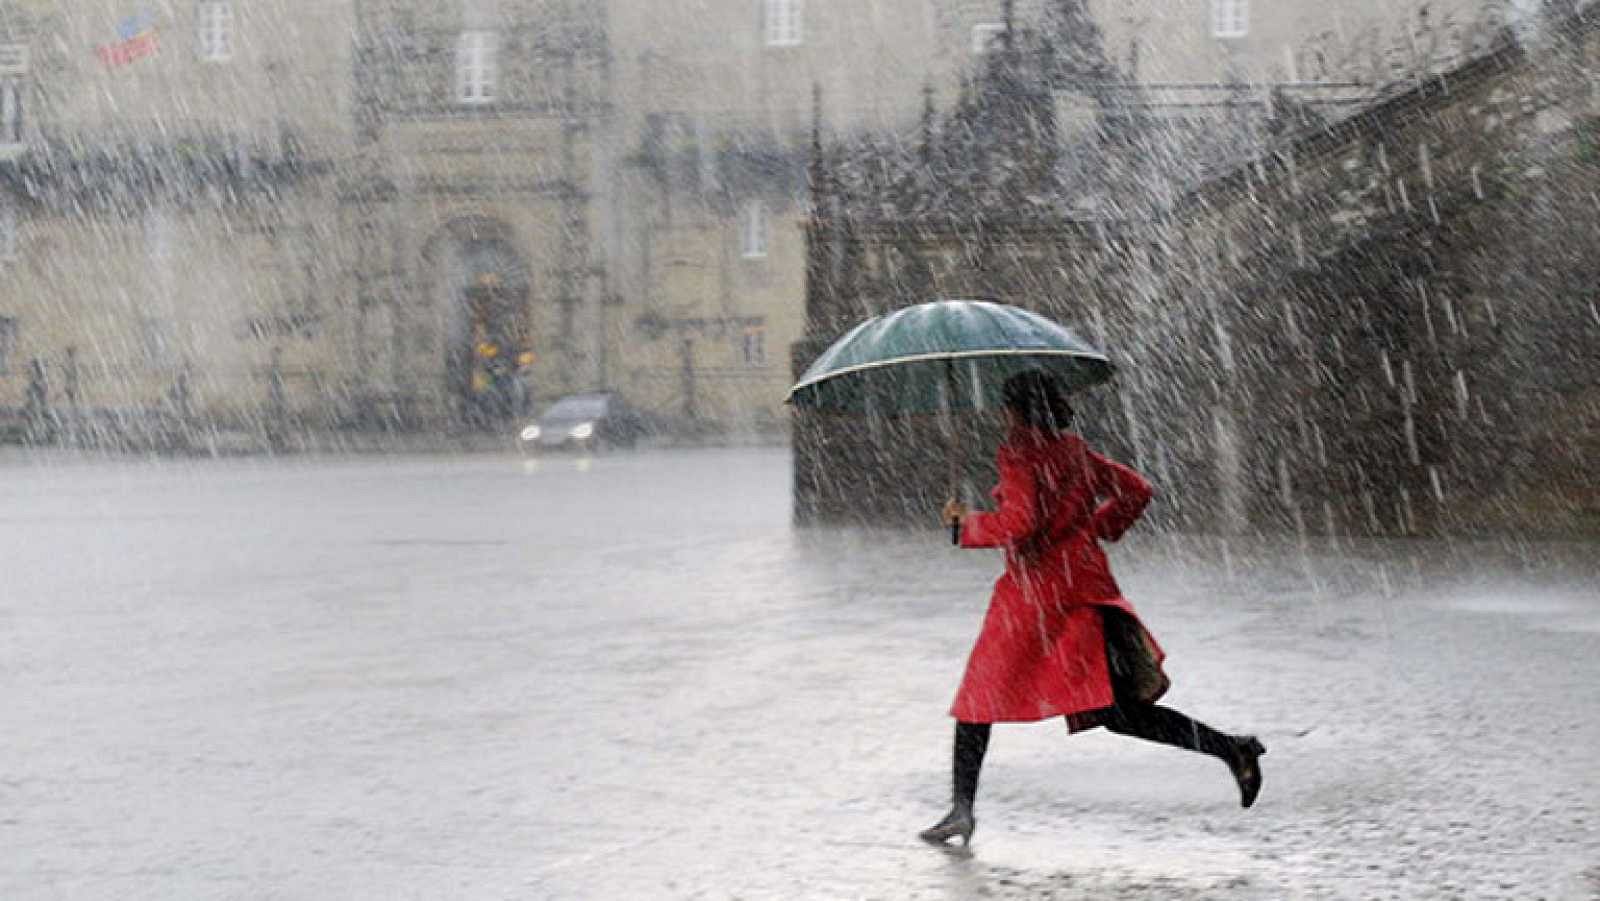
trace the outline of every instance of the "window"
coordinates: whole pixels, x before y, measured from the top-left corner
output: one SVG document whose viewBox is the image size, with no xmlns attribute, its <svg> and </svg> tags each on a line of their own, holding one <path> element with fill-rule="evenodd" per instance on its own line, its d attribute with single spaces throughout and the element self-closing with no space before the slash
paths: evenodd
<svg viewBox="0 0 1600 901">
<path fill-rule="evenodd" d="M 1241 38 L 1247 36 L 1249 25 L 1249 15 L 1248 0 L 1212 0 L 1211 8 L 1212 14 L 1212 31 L 1214 36 L 1220 38 Z"/>
<path fill-rule="evenodd" d="M 176 358 L 172 325 L 169 320 L 153 317 L 145 317 L 140 320 L 141 347 L 145 363 L 152 368 L 164 368 L 173 364 Z"/>
<path fill-rule="evenodd" d="M 746 327 L 742 334 L 741 343 L 741 354 L 744 365 L 751 367 L 763 367 L 767 364 L 765 334 L 765 327 L 760 325 Z"/>
<path fill-rule="evenodd" d="M 768 248 L 768 217 L 764 202 L 758 199 L 747 201 L 742 212 L 740 226 L 742 255 L 748 259 L 763 258 L 767 256 Z"/>
<path fill-rule="evenodd" d="M 1523 38 L 1536 36 L 1543 17 L 1540 10 L 1545 5 L 1538 0 L 1511 0 L 1507 16 L 1508 24 L 1514 33 Z"/>
<path fill-rule="evenodd" d="M 10 373 L 11 360 L 15 352 L 18 333 L 18 324 L 16 318 L 0 316 L 0 375 L 5 375 Z"/>
<path fill-rule="evenodd" d="M 972 42 L 971 51 L 975 54 L 983 54 L 988 52 L 1000 39 L 1006 30 L 1005 24 L 1000 22 L 984 22 L 974 26 L 972 32 Z"/>
<path fill-rule="evenodd" d="M 11 261 L 16 259 L 18 247 L 17 236 L 17 218 L 15 208 L 7 203 L 0 206 L 0 260 Z"/>
<path fill-rule="evenodd" d="M 496 95 L 498 35 L 491 31 L 476 30 L 462 32 L 458 41 L 457 56 L 457 100 L 463 104 L 480 105 L 494 102 Z"/>
<path fill-rule="evenodd" d="M 14 78 L 0 78 L 0 148 L 19 148 L 23 142 L 22 79 Z"/>
<path fill-rule="evenodd" d="M 175 235 L 172 218 L 163 208 L 153 206 L 146 210 L 143 222 L 144 243 L 147 258 L 153 261 L 169 260 L 172 256 Z"/>
<path fill-rule="evenodd" d="M 562 398 L 544 412 L 541 418 L 560 421 L 565 420 L 575 421 L 600 419 L 607 415 L 610 405 L 610 398 L 605 395 L 577 395 Z"/>
<path fill-rule="evenodd" d="M 201 0 L 197 5 L 197 41 L 200 59 L 211 62 L 222 62 L 232 58 L 233 45 L 233 10 L 231 0 Z"/>
<path fill-rule="evenodd" d="M 21 44 L 0 44 L 0 74 L 9 75 L 25 74 L 29 68 L 29 49 L 27 45 Z"/>
<path fill-rule="evenodd" d="M 0 146 L 17 145 L 22 144 L 22 85 L 20 77 L 0 78 Z"/>
<path fill-rule="evenodd" d="M 765 20 L 765 41 L 768 46 L 797 46 L 803 43 L 803 0 L 764 0 Z"/>
<path fill-rule="evenodd" d="M 15 147 L 23 141 L 23 103 L 25 80 L 29 67 L 29 52 L 24 44 L 0 45 L 0 147 Z"/>
</svg>

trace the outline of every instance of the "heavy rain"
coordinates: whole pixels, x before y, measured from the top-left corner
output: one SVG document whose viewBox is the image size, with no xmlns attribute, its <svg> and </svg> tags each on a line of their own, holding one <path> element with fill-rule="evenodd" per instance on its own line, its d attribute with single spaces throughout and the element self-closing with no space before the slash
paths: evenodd
<svg viewBox="0 0 1600 901">
<path fill-rule="evenodd" d="M 0 898 L 1600 899 L 1600 7 L 1570 0 L 0 0 L 0 874 Z"/>
</svg>

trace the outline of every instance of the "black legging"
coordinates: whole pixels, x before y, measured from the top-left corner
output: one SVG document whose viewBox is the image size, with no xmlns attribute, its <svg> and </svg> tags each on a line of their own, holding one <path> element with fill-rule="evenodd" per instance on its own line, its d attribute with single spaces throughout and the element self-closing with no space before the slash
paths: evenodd
<svg viewBox="0 0 1600 901">
<path fill-rule="evenodd" d="M 1139 701 L 1119 698 L 1114 706 L 1101 711 L 1100 725 L 1117 734 L 1128 735 L 1209 755 L 1228 761 L 1233 753 L 1234 743 L 1230 737 L 1171 708 Z M 955 729 L 953 761 L 954 798 L 957 805 L 970 808 L 975 800 L 979 776 L 991 733 L 991 724 L 958 722 Z"/>
<path fill-rule="evenodd" d="M 956 721 L 953 760 L 953 780 L 955 805 L 971 809 L 975 800 L 980 771 L 991 733 L 991 723 L 971 723 Z"/>
</svg>

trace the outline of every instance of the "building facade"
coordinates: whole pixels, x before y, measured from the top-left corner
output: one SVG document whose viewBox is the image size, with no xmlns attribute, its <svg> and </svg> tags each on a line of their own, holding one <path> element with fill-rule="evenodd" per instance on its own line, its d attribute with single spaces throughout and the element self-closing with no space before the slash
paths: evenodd
<svg viewBox="0 0 1600 901">
<path fill-rule="evenodd" d="M 681 429 L 771 434 L 784 429 L 789 346 L 805 335 L 807 157 L 819 106 L 832 136 L 885 135 L 913 144 L 929 107 L 952 109 L 1011 24 L 1020 30 L 1054 17 L 1097 23 L 1107 63 L 1052 86 L 1061 122 L 1090 121 L 1112 86 L 1146 108 L 1204 117 L 1230 103 L 1271 104 L 1269 81 L 1293 95 L 1333 104 L 1360 79 L 1354 59 L 1314 28 L 1362 47 L 1365 9 L 1323 21 L 1319 5 L 1222 2 L 1103 4 L 945 0 L 713 0 L 669 4 L 628 0 L 184 0 L 180 2 L 6 0 L 0 4 L 0 422 L 37 438 L 150 442 L 215 427 L 275 437 L 333 428 L 493 428 L 565 392 L 612 388 Z"/>
<path fill-rule="evenodd" d="M 324 250 L 339 239 L 334 206 L 324 187 L 336 161 L 352 153 L 348 78 L 350 3 L 319 3 L 292 10 L 270 4 L 204 2 L 154 7 L 95 0 L 70 5 L 14 0 L 0 9 L 0 38 L 13 65 L 5 82 L 5 109 L 11 131 L 5 152 L 0 277 L 0 408 L 28 420 L 34 435 L 86 428 L 109 437 L 141 442 L 178 421 L 202 416 L 243 423 L 289 401 L 288 372 L 311 374 L 317 392 L 332 390 L 343 326 L 334 306 L 346 280 L 342 259 Z"/>
</svg>

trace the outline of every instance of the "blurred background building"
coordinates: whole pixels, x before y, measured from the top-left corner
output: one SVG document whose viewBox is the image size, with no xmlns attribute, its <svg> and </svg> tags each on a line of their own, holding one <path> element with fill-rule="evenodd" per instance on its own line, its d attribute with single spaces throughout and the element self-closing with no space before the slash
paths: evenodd
<svg viewBox="0 0 1600 901">
<path fill-rule="evenodd" d="M 261 434 L 281 443 L 338 429 L 499 429 L 560 394 L 613 389 L 685 433 L 780 436 L 792 345 L 805 333 L 807 165 L 819 108 L 829 133 L 915 143 L 931 109 L 958 106 L 973 75 L 1011 27 L 1056 35 L 1065 61 L 1089 28 L 1104 51 L 1105 68 L 1074 68 L 1052 85 L 1062 128 L 1089 127 L 1106 103 L 1178 120 L 1268 122 L 1286 103 L 1328 109 L 1369 97 L 1396 53 L 1426 53 L 1431 36 L 1483 20 L 1473 0 L 1425 3 L 1193 0 L 1087 4 L 1073 0 L 214 0 L 3 0 L 0 24 L 0 428 L 39 439 L 194 444 L 194 435 Z"/>
</svg>

